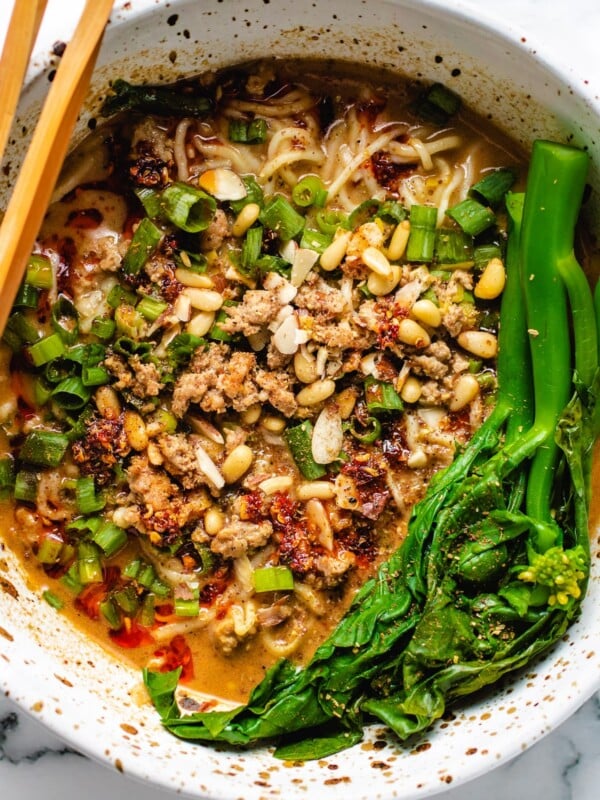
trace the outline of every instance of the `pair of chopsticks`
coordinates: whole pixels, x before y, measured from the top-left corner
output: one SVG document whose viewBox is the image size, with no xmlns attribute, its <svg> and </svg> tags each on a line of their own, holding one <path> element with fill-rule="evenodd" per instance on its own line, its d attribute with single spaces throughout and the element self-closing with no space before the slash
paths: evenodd
<svg viewBox="0 0 600 800">
<path fill-rule="evenodd" d="M 0 226 L 0 335 L 5 326 L 68 148 L 70 138 L 88 88 L 104 32 L 114 0 L 87 0 L 74 33 L 65 50 L 44 104 L 36 128 Z M 47 0 L 15 0 L 14 6 L 0 62 L 0 158 L 6 145 L 28 62 L 47 4 Z"/>
</svg>

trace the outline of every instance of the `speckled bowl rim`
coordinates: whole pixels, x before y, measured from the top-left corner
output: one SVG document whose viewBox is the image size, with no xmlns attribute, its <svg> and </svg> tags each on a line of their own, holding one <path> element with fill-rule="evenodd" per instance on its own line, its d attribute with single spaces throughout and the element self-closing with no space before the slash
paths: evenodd
<svg viewBox="0 0 600 800">
<path fill-rule="evenodd" d="M 311 792 L 323 800 L 336 798 L 422 798 L 477 777 L 517 755 L 569 717 L 600 685 L 600 571 L 597 535 L 592 536 L 593 572 L 581 619 L 545 658 L 476 702 L 458 708 L 427 734 L 405 748 L 383 734 L 380 725 L 369 728 L 366 744 L 316 764 L 284 765 L 274 761 L 266 748 L 240 754 L 182 743 L 162 731 L 153 710 L 134 705 L 139 677 L 67 628 L 30 590 L 8 553 L 0 553 L 0 656 L 0 685 L 8 696 L 80 751 L 130 776 L 185 795 L 223 800 L 275 797 L 300 798 Z M 598 188 L 600 106 L 593 81 L 578 75 L 529 36 L 525 42 L 519 29 L 498 16 L 455 2 L 451 11 L 439 0 L 391 0 L 369 3 L 358 0 L 346 6 L 363 10 L 390 7 L 432 15 L 447 14 L 456 34 L 470 29 L 475 18 L 482 37 L 482 48 L 492 45 L 509 57 L 520 58 L 552 114 L 540 132 L 551 135 L 554 127 L 590 148 L 595 162 L 591 181 Z M 177 15 L 190 0 L 137 0 L 117 5 L 108 37 L 142 27 L 147 14 L 153 11 L 162 22 Z M 280 0 L 214 3 L 210 0 L 198 4 L 219 13 L 261 14 L 270 21 Z M 53 66 L 47 55 L 55 38 L 67 39 L 69 19 L 62 37 L 53 29 L 38 45 L 29 78 L 35 87 Z M 102 91 L 89 102 L 82 116 L 82 130 L 96 112 Z M 526 119 L 529 112 L 525 107 L 514 113 L 523 115 L 521 135 L 525 142 L 533 132 Z M 172 78 L 178 68 L 174 62 L 163 71 Z M 560 114 L 563 104 L 569 107 L 570 123 Z M 424 77 L 436 77 L 436 65 Z M 21 122 L 24 129 L 30 127 L 25 114 Z M 18 606 L 11 592 L 19 593 Z M 106 68 L 101 54 L 99 69 Z M 294 3 L 308 9 L 311 3 Z"/>
</svg>

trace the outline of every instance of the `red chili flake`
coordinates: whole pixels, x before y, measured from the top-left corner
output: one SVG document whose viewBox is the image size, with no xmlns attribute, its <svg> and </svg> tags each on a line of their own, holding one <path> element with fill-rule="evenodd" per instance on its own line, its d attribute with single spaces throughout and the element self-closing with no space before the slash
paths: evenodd
<svg viewBox="0 0 600 800">
<path fill-rule="evenodd" d="M 264 495 L 256 490 L 243 495 L 240 499 L 240 518 L 245 521 L 258 522 L 262 521 L 265 517 L 264 500 Z"/>
<path fill-rule="evenodd" d="M 109 635 L 112 641 L 119 646 L 126 649 L 132 649 L 154 643 L 154 640 L 147 628 L 141 625 L 134 620 L 126 617 L 123 625 L 118 631 L 110 630 Z"/>
<path fill-rule="evenodd" d="M 364 125 L 371 127 L 375 124 L 378 115 L 382 112 L 386 104 L 385 98 L 373 96 L 362 100 L 358 101 L 355 107 L 358 120 Z"/>
<path fill-rule="evenodd" d="M 110 566 L 104 569 L 104 579 L 102 583 L 92 583 L 87 585 L 75 600 L 75 606 L 85 613 L 90 619 L 98 619 L 100 615 L 100 605 L 106 598 L 109 592 L 114 588 L 118 581 L 120 576 L 120 569 L 115 566 Z"/>
<path fill-rule="evenodd" d="M 398 192 L 399 182 L 407 176 L 415 171 L 414 165 L 403 164 L 399 164 L 391 160 L 390 156 L 382 151 L 377 151 L 371 158 L 371 167 L 374 175 L 378 183 L 390 193 L 393 194 Z"/>
<path fill-rule="evenodd" d="M 94 208 L 72 210 L 67 216 L 67 225 L 70 227 L 81 230 L 91 230 L 97 228 L 103 221 L 103 215 L 98 209 Z"/>
<path fill-rule="evenodd" d="M 228 573 L 226 575 L 218 576 L 215 579 L 204 585 L 199 594 L 199 601 L 201 605 L 208 606 L 212 605 L 218 597 L 224 593 L 230 583 L 230 579 Z"/>
<path fill-rule="evenodd" d="M 371 457 L 364 461 L 355 458 L 342 467 L 342 472 L 352 478 L 358 491 L 359 506 L 354 509 L 369 519 L 374 520 L 380 516 L 386 505 L 390 494 L 386 484 L 385 471 L 375 459 Z"/>
<path fill-rule="evenodd" d="M 158 668 L 158 672 L 168 672 L 181 667 L 182 670 L 180 680 L 184 683 L 194 679 L 194 671 L 192 653 L 185 639 L 182 635 L 177 635 L 165 646 L 160 648 L 154 652 L 154 659 L 161 662 Z M 156 668 L 153 660 L 153 669 L 157 669 Z"/>
</svg>

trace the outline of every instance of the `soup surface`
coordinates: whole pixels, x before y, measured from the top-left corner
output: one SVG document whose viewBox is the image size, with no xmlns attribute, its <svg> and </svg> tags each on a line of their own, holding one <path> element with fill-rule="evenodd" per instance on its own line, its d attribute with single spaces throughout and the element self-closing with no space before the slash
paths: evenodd
<svg viewBox="0 0 600 800">
<path fill-rule="evenodd" d="M 379 73 L 355 75 L 338 65 L 263 62 L 167 88 L 141 90 L 117 81 L 106 109 L 117 112 L 73 152 L 55 193 L 2 345 L 0 414 L 4 485 L 14 487 L 2 511 L 2 525 L 46 599 L 121 658 L 159 670 L 181 666 L 186 684 L 236 701 L 244 699 L 269 665 L 282 656 L 304 663 L 346 610 L 357 589 L 401 543 L 410 512 L 435 472 L 449 463 L 493 408 L 499 300 L 504 286 L 505 215 L 501 202 L 505 190 L 523 185 L 523 157 L 502 136 L 463 108 L 443 87 L 423 88 Z"/>
</svg>

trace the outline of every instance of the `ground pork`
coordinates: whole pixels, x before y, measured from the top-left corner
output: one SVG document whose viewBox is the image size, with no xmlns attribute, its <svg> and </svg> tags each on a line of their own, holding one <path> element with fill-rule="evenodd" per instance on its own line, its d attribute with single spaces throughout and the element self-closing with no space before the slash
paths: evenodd
<svg viewBox="0 0 600 800">
<path fill-rule="evenodd" d="M 218 343 L 198 350 L 191 361 L 189 371 L 180 376 L 174 388 L 172 410 L 178 416 L 183 416 L 191 403 L 196 403 L 206 412 L 223 413 L 230 407 L 239 412 L 243 411 L 256 403 L 270 403 L 278 410 L 287 415 L 291 415 L 296 409 L 296 402 L 291 387 L 291 377 L 285 372 L 271 372 L 257 367 L 255 354 L 243 351 L 232 352 L 228 345 Z"/>
<path fill-rule="evenodd" d="M 256 334 L 265 326 L 276 318 L 282 306 L 277 292 L 260 289 L 246 291 L 243 297 L 242 302 L 235 306 L 229 306 L 224 308 L 230 318 L 220 324 L 223 330 L 231 334 L 241 333 L 245 336 L 250 336 Z"/>
<path fill-rule="evenodd" d="M 332 319 L 341 314 L 348 308 L 345 297 L 340 290 L 330 286 L 320 276 L 311 273 L 307 279 L 300 288 L 295 299 L 295 305 L 300 308 L 318 312 L 321 318 Z"/>
<path fill-rule="evenodd" d="M 272 536 L 273 531 L 272 522 L 265 520 L 258 523 L 243 521 L 235 516 L 229 525 L 224 526 L 212 539 L 210 547 L 212 551 L 226 558 L 238 558 L 252 550 L 266 545 Z"/>
<path fill-rule="evenodd" d="M 155 442 L 164 458 L 163 464 L 168 473 L 177 479 L 185 489 L 197 488 L 208 483 L 205 473 L 200 469 L 195 446 L 198 441 L 198 436 L 192 435 L 180 434 L 165 435 L 158 438 Z"/>
<path fill-rule="evenodd" d="M 354 554 L 348 551 L 343 551 L 337 555 L 324 554 L 316 557 L 314 561 L 314 573 L 310 573 L 307 577 L 308 582 L 320 588 L 333 588 L 344 580 L 349 570 L 353 569 L 356 564 L 356 558 Z"/>
<path fill-rule="evenodd" d="M 418 375 L 422 375 L 439 380 L 446 376 L 449 372 L 449 368 L 448 364 L 443 362 L 432 356 L 428 355 L 418 355 L 407 359 L 406 364 L 410 367 L 411 371 Z"/>
<path fill-rule="evenodd" d="M 442 323 L 451 336 L 456 337 L 462 332 L 477 327 L 477 310 L 474 305 L 464 303 L 462 304 L 451 304 L 448 308 L 442 315 Z"/>
<path fill-rule="evenodd" d="M 167 507 L 180 492 L 179 488 L 168 476 L 165 472 L 151 467 L 147 459 L 143 456 L 134 456 L 127 471 L 127 476 L 130 490 L 138 502 L 159 509 Z"/>
<path fill-rule="evenodd" d="M 230 225 L 227 216 L 223 210 L 217 209 L 211 221 L 206 229 L 201 235 L 201 247 L 203 251 L 217 250 L 222 245 L 225 238 L 230 235 Z"/>
<path fill-rule="evenodd" d="M 311 331 L 311 339 L 332 348 L 360 350 L 368 350 L 373 344 L 376 338 L 363 328 L 353 325 L 347 319 L 336 322 L 325 321 L 320 314 L 314 320 Z"/>
<path fill-rule="evenodd" d="M 183 527 L 200 519 L 211 502 L 209 495 L 203 488 L 186 493 L 161 469 L 152 467 L 145 456 L 135 456 L 127 470 L 127 477 L 133 501 L 138 504 L 140 512 L 138 530 L 147 534 L 154 543 L 167 544 L 180 536 Z"/>
<path fill-rule="evenodd" d="M 118 379 L 113 385 L 115 389 L 121 391 L 128 391 L 136 397 L 142 399 L 158 396 L 163 387 L 160 373 L 154 363 L 145 363 L 136 355 L 132 355 L 127 362 L 124 358 L 113 353 L 106 357 L 103 363 L 106 369 Z"/>
<path fill-rule="evenodd" d="M 131 149 L 134 154 L 141 152 L 151 152 L 156 157 L 166 162 L 170 161 L 173 157 L 173 143 L 167 132 L 156 124 L 156 118 L 146 117 L 135 126 L 132 136 L 131 143 Z"/>
<path fill-rule="evenodd" d="M 263 391 L 261 395 L 286 417 L 292 416 L 298 406 L 292 388 L 292 378 L 288 373 L 282 372 L 271 372 L 266 370 L 258 369 L 256 375 L 256 381 Z"/>
</svg>

